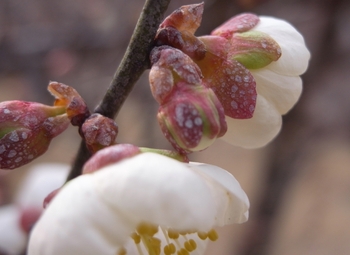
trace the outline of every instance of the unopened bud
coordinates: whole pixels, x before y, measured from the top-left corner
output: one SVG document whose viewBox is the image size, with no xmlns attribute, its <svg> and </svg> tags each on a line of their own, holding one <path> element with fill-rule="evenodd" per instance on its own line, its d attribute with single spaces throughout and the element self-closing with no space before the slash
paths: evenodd
<svg viewBox="0 0 350 255">
<path fill-rule="evenodd" d="M 116 163 L 123 160 L 134 156 L 140 153 L 144 153 L 148 152 L 160 154 L 165 156 L 170 157 L 179 161 L 188 163 L 189 161 L 187 156 L 174 151 L 165 150 L 161 149 L 145 148 L 140 148 L 134 145 L 130 144 L 116 144 L 100 150 L 93 155 L 85 164 L 83 168 L 83 174 L 91 173 L 99 170 L 108 165 Z"/>
<path fill-rule="evenodd" d="M 117 124 L 113 120 L 102 115 L 97 113 L 91 115 L 83 124 L 81 130 L 82 133 L 87 146 L 91 153 L 95 153 L 97 151 L 101 149 L 109 146 L 114 143 L 118 133 L 118 128 Z"/>
<path fill-rule="evenodd" d="M 195 33 L 201 22 L 204 8 L 204 3 L 202 3 L 198 4 L 186 5 L 179 8 L 172 13 L 167 17 L 166 17 L 162 23 L 161 22 L 160 28 L 170 27 L 174 27 L 175 28 L 179 31 L 187 31 L 193 34 Z"/>
<path fill-rule="evenodd" d="M 32 228 L 36 222 L 39 218 L 43 210 L 42 208 L 34 207 L 29 207 L 21 209 L 21 213 L 19 221 L 19 224 L 22 230 L 27 234 L 29 234 Z"/>
<path fill-rule="evenodd" d="M 225 120 L 224 110 L 219 101 L 212 90 L 201 86 L 199 86 L 194 89 L 184 85 L 179 84 L 176 91 L 169 102 L 161 105 L 158 114 L 158 121 L 165 136 L 177 151 L 181 153 L 190 153 L 190 152 L 203 150 L 212 144 L 216 138 L 220 137 L 226 132 L 227 128 Z"/>
<path fill-rule="evenodd" d="M 0 103 L 0 169 L 14 169 L 30 162 L 41 155 L 47 150 L 51 140 L 65 130 L 69 124 L 69 120 L 67 116 L 65 107 L 59 106 L 50 107 L 39 103 L 19 101 L 6 101 Z"/>
<path fill-rule="evenodd" d="M 117 144 L 100 150 L 95 153 L 85 164 L 83 168 L 83 174 L 91 173 L 100 169 L 110 164 L 118 162 L 122 160 L 133 156 L 140 153 L 140 149 L 136 146 L 129 144 Z"/>
<path fill-rule="evenodd" d="M 169 97 L 173 93 L 174 87 L 178 82 L 182 81 L 188 84 L 188 86 L 194 86 L 200 84 L 201 80 L 202 74 L 198 66 L 194 63 L 192 59 L 181 51 L 170 47 L 164 46 L 162 47 L 158 47 L 153 49 L 151 53 L 152 67 L 149 75 L 149 79 L 152 93 L 155 99 L 161 104 L 168 101 Z"/>
<path fill-rule="evenodd" d="M 57 195 L 61 188 L 57 188 L 59 189 L 56 189 L 49 193 L 45 198 L 43 202 L 43 208 L 45 209 L 56 195 Z"/>
</svg>

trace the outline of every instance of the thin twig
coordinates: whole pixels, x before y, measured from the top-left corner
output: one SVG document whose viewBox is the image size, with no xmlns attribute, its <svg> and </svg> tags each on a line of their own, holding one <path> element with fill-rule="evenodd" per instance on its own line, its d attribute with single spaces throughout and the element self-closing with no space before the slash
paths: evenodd
<svg viewBox="0 0 350 255">
<path fill-rule="evenodd" d="M 121 63 L 117 70 L 109 87 L 103 99 L 94 112 L 99 113 L 107 117 L 114 119 L 118 113 L 127 97 L 131 91 L 134 85 L 144 71 L 150 67 L 149 59 L 149 55 L 152 48 L 152 43 L 159 25 L 168 6 L 171 0 L 147 0 L 144 6 L 141 14 L 128 47 Z M 70 180 L 80 175 L 83 164 L 90 158 L 90 154 L 85 145 L 84 141 L 82 141 L 78 152 L 67 180 Z"/>
</svg>

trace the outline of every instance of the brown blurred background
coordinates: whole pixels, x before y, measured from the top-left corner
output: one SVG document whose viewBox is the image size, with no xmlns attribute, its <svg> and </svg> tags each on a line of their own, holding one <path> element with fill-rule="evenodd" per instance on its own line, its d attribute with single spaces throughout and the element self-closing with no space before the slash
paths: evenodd
<svg viewBox="0 0 350 255">
<path fill-rule="evenodd" d="M 279 136 L 266 148 L 254 150 L 236 148 L 219 141 L 205 151 L 191 155 L 192 160 L 215 164 L 231 171 L 241 183 L 251 201 L 250 219 L 246 224 L 229 226 L 219 229 L 220 240 L 210 244 L 207 255 L 350 255 L 350 1 L 343 0 L 206 0 L 202 25 L 197 34 L 206 34 L 232 16 L 245 11 L 282 18 L 292 23 L 304 36 L 312 57 L 308 72 L 303 76 L 304 92 L 298 104 L 284 119 L 284 127 Z M 140 0 L 0 0 L 0 101 L 17 99 L 51 104 L 52 98 L 46 89 L 49 81 L 54 80 L 73 86 L 84 97 L 91 110 L 95 107 L 104 94 L 123 55 L 144 2 Z M 117 119 L 119 130 L 118 142 L 133 143 L 140 146 L 164 148 L 171 148 L 162 135 L 156 120 L 157 105 L 150 94 L 146 72 L 134 88 Z M 53 141 L 47 153 L 29 165 L 11 172 L 0 171 L 0 204 L 9 203 L 16 192 L 18 181 L 24 177 L 28 168 L 38 163 L 51 161 L 71 163 L 79 145 L 80 139 L 75 128 L 71 128 Z M 167 14 L 184 4 L 198 3 L 192 0 L 176 0 L 171 3 Z"/>
</svg>

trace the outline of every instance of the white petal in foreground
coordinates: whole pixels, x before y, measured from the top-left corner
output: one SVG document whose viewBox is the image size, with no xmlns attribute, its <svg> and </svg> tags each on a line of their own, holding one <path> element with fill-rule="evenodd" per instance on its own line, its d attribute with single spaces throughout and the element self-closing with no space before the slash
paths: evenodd
<svg viewBox="0 0 350 255">
<path fill-rule="evenodd" d="M 247 197 L 234 177 L 221 168 L 211 166 L 189 165 L 161 155 L 152 153 L 143 153 L 115 164 L 107 166 L 96 172 L 76 178 L 67 184 L 56 196 L 32 231 L 29 248 L 29 255 L 73 255 L 80 254 L 89 255 L 102 254 L 106 255 L 127 254 L 151 254 L 168 254 L 163 251 L 174 247 L 178 251 L 191 247 L 199 254 L 200 250 L 195 247 L 204 246 L 207 239 L 216 240 L 216 235 L 212 228 L 218 224 L 238 223 L 246 220 L 249 204 Z M 191 246 L 188 242 L 195 242 L 196 246 Z"/>
<path fill-rule="evenodd" d="M 256 86 L 258 94 L 262 95 L 266 99 L 275 106 L 279 113 L 282 115 L 286 114 L 296 103 L 301 95 L 302 89 L 302 79 L 298 76 L 286 76 L 278 74 L 268 69 L 263 68 L 256 70 L 251 70 L 251 72 L 256 81 L 257 86 Z"/>
<path fill-rule="evenodd" d="M 307 69 L 310 57 L 310 53 L 306 47 L 304 39 L 302 35 L 290 24 L 286 21 L 270 17 L 259 16 L 260 20 L 257 26 L 251 30 L 261 31 L 271 36 L 280 46 L 282 51 L 282 55 L 278 61 L 272 63 L 265 68 L 267 68 L 276 72 L 283 75 L 297 76 L 303 74 Z"/>
<path fill-rule="evenodd" d="M 262 96 L 258 94 L 257 101 L 255 110 L 254 115 L 251 119 L 235 119 L 227 117 L 226 119 L 228 127 L 228 131 L 221 139 L 233 145 L 239 146 L 245 148 L 258 148 L 264 146 L 272 140 L 279 132 L 281 128 L 282 124 L 282 118 L 280 114 L 275 107 Z"/>
<path fill-rule="evenodd" d="M 213 190 L 216 194 L 216 198 L 215 201 L 220 204 L 217 205 L 218 213 L 216 225 L 221 226 L 234 223 L 242 223 L 247 221 L 248 217 L 249 201 L 247 196 L 236 179 L 229 172 L 225 171 L 217 166 L 194 162 L 191 162 L 189 166 L 199 174 L 210 178 L 210 185 L 213 185 Z"/>
</svg>

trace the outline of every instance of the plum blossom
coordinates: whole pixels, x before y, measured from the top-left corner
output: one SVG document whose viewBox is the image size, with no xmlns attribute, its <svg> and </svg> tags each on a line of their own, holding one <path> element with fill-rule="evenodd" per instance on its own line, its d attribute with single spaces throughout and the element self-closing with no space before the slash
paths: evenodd
<svg viewBox="0 0 350 255">
<path fill-rule="evenodd" d="M 129 157 L 133 153 L 116 163 L 102 163 L 102 168 L 76 178 L 66 184 L 53 199 L 40 219 L 34 227 L 30 238 L 28 255 L 70 255 L 83 254 L 88 255 L 102 254 L 106 255 L 145 254 L 188 254 L 193 251 L 197 254 L 203 254 L 205 246 L 208 240 L 215 241 L 218 237 L 214 227 L 228 224 L 245 222 L 248 217 L 249 200 L 235 178 L 228 172 L 218 167 L 199 163 L 184 163 L 156 153 L 146 152 Z"/>
<path fill-rule="evenodd" d="M 183 6 L 167 17 L 160 26 L 155 40 L 157 45 L 167 45 L 178 49 L 189 56 L 199 68 L 202 75 L 200 84 L 210 89 L 215 93 L 223 108 L 227 125 L 227 133 L 219 137 L 231 144 L 247 148 L 257 148 L 265 145 L 277 135 L 282 125 L 282 115 L 286 114 L 299 99 L 302 89 L 302 82 L 300 75 L 306 71 L 310 57 L 310 53 L 306 47 L 303 37 L 292 25 L 285 21 L 270 17 L 259 17 L 253 14 L 245 13 L 234 17 L 213 31 L 211 35 L 196 37 L 194 34 L 201 22 L 204 4 L 200 4 Z"/>
<path fill-rule="evenodd" d="M 290 24 L 283 20 L 271 17 L 261 16 L 253 22 L 241 23 L 241 27 L 245 24 L 250 31 L 243 33 L 256 33 L 264 35 L 268 38 L 273 39 L 280 48 L 280 55 L 277 60 L 272 61 L 259 68 L 248 68 L 256 82 L 257 98 L 255 110 L 252 119 L 242 119 L 226 118 L 228 126 L 228 130 L 226 134 L 222 139 L 232 144 L 248 148 L 252 148 L 264 146 L 276 136 L 280 130 L 282 125 L 282 120 L 281 115 L 285 114 L 293 107 L 300 97 L 302 90 L 302 81 L 300 77 L 307 69 L 310 55 L 302 35 Z M 243 14 L 233 18 L 212 32 L 212 34 L 231 39 L 232 43 L 238 41 L 233 39 L 235 35 L 242 33 L 233 22 L 253 14 Z M 261 39 L 261 48 L 268 47 Z"/>
<path fill-rule="evenodd" d="M 0 253 L 17 255 L 21 254 L 25 251 L 28 239 L 29 232 L 36 221 L 39 217 L 43 210 L 43 200 L 51 191 L 60 187 L 63 185 L 68 174 L 69 166 L 67 165 L 55 163 L 40 163 L 42 164 L 35 165 L 29 170 L 24 180 L 20 183 L 20 187 L 14 199 L 13 203 L 0 207 Z"/>
</svg>

